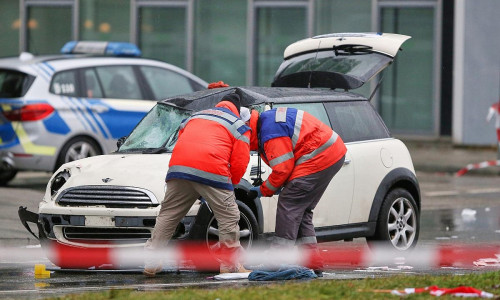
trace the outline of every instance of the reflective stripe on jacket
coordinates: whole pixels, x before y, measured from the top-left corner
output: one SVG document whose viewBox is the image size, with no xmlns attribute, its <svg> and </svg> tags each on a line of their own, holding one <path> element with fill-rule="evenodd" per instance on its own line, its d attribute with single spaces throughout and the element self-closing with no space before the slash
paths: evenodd
<svg viewBox="0 0 500 300">
<path fill-rule="evenodd" d="M 272 172 L 266 181 L 262 184 L 261 189 L 263 196 L 269 196 L 273 194 L 287 182 L 296 178 L 312 174 L 323 170 L 331 166 L 344 156 L 347 150 L 340 136 L 329 127 L 308 113 L 294 108 L 279 107 L 279 108 L 263 112 L 260 116 L 259 148 L 265 162 L 272 168 Z"/>
<path fill-rule="evenodd" d="M 232 190 L 233 184 L 237 184 L 245 172 L 250 158 L 249 153 L 250 128 L 241 120 L 235 106 L 227 101 L 221 101 L 215 108 L 197 112 L 183 122 L 180 127 L 178 139 L 173 151 L 166 180 L 175 179 L 184 179 L 194 181 L 215 187 Z"/>
</svg>

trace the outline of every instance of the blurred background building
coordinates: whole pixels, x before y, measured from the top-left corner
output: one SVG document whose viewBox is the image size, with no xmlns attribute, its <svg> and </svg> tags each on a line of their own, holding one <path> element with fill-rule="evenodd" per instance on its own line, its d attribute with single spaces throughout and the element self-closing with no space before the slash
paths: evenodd
<svg viewBox="0 0 500 300">
<path fill-rule="evenodd" d="M 413 36 L 403 46 L 403 51 L 383 76 L 383 82 L 373 102 L 393 134 L 429 139 L 449 137 L 458 145 L 496 145 L 494 122 L 487 123 L 486 118 L 489 107 L 500 100 L 500 0 L 492 0 L 226 0 L 0 0 L 0 57 L 17 55 L 21 52 L 40 54 L 58 53 L 65 42 L 73 40 L 126 41 L 134 42 L 141 48 L 144 57 L 160 59 L 188 70 L 208 81 L 223 81 L 232 85 L 256 85 L 269 86 L 282 59 L 285 47 L 294 41 L 316 35 L 334 32 L 385 32 L 398 33 Z M 377 81 L 357 92 L 367 95 L 377 86 Z"/>
</svg>

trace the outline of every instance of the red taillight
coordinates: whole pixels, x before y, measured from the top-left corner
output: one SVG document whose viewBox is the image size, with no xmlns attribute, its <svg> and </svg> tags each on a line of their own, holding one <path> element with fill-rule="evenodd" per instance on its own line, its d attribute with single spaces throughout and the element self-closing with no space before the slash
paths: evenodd
<svg viewBox="0 0 500 300">
<path fill-rule="evenodd" d="M 14 109 L 9 111 L 3 111 L 4 116 L 11 121 L 35 121 L 43 119 L 50 115 L 54 110 L 52 106 L 46 103 L 38 103 L 36 104 L 29 104 L 25 105 L 18 109 Z"/>
</svg>

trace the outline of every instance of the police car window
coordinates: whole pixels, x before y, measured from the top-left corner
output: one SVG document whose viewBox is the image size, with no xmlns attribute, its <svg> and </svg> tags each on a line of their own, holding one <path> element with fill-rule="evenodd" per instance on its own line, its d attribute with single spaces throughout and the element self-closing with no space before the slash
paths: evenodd
<svg viewBox="0 0 500 300">
<path fill-rule="evenodd" d="M 140 68 L 153 92 L 155 100 L 159 100 L 167 98 L 173 96 L 192 92 L 193 90 L 192 86 L 189 79 L 176 72 L 168 70 L 155 67 L 145 66 L 141 66 Z"/>
<path fill-rule="evenodd" d="M 84 97 L 91 98 L 102 98 L 103 94 L 96 74 L 94 69 L 87 69 L 83 71 L 83 73 L 85 84 Z"/>
<path fill-rule="evenodd" d="M 96 67 L 96 70 L 103 89 L 103 97 L 106 98 L 131 99 L 143 99 L 139 85 L 133 70 L 133 66 L 103 66 L 101 67 Z"/>
<path fill-rule="evenodd" d="M 389 131 L 377 113 L 368 101 L 356 101 L 352 102 L 333 102 L 325 103 L 325 106 L 332 122 L 334 130 L 340 135 L 345 142 L 352 142 L 388 138 L 390 137 Z"/>
<path fill-rule="evenodd" d="M 331 127 L 329 119 L 324 107 L 322 103 L 292 103 L 290 104 L 274 104 L 273 107 L 291 107 L 305 111 L 309 113 L 330 127 Z"/>
<path fill-rule="evenodd" d="M 0 69 L 0 97 L 5 98 L 16 98 L 24 96 L 34 79 L 34 77 L 30 75 L 23 73 L 15 71 L 9 70 L 4 70 Z"/>
<path fill-rule="evenodd" d="M 75 69 L 70 71 L 66 71 L 58 73 L 54 76 L 50 88 L 50 92 L 55 94 L 60 95 L 76 97 L 77 95 L 77 90 L 76 73 Z"/>
</svg>

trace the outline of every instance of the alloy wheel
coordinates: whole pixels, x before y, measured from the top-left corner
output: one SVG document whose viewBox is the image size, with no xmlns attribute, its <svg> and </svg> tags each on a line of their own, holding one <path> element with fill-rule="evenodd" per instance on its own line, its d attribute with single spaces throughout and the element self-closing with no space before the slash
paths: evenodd
<svg viewBox="0 0 500 300">
<path fill-rule="evenodd" d="M 65 158 L 65 163 L 72 161 L 81 159 L 97 155 L 97 151 L 92 144 L 89 143 L 85 141 L 78 141 L 72 144 L 71 144 L 66 153 Z"/>
<path fill-rule="evenodd" d="M 403 250 L 410 248 L 414 241 L 416 235 L 417 217 L 415 209 L 407 198 L 400 197 L 395 200 L 391 206 L 388 214 L 387 225 L 388 232 L 391 242 L 396 249 Z"/>
<path fill-rule="evenodd" d="M 242 247 L 246 249 L 251 247 L 252 243 L 254 239 L 252 227 L 251 223 L 249 219 L 243 212 L 240 216 L 239 226 L 240 228 L 240 242 Z M 206 235 L 206 245 L 210 248 L 216 244 L 219 240 L 219 233 L 218 226 L 216 218 L 213 215 L 207 228 Z"/>
</svg>

